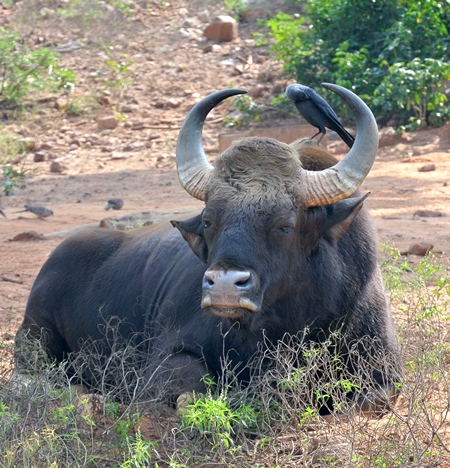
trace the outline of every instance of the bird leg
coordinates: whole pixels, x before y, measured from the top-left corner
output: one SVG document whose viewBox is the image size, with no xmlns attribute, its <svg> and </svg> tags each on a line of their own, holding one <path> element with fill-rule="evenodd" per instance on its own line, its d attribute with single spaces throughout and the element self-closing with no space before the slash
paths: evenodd
<svg viewBox="0 0 450 468">
<path fill-rule="evenodd" d="M 320 144 L 321 140 L 322 140 L 326 133 L 326 129 L 325 131 L 323 131 L 321 136 L 317 142 L 318 143 Z M 320 130 L 317 134 L 316 132 L 316 136 L 318 133 L 321 133 Z"/>
<path fill-rule="evenodd" d="M 326 130 L 322 131 L 323 130 L 320 130 L 312 136 L 311 135 L 310 139 L 314 139 L 318 134 L 322 133 L 322 134 L 318 141 L 316 142 L 319 143 L 320 143 L 324 136 L 325 136 L 326 132 Z"/>
</svg>

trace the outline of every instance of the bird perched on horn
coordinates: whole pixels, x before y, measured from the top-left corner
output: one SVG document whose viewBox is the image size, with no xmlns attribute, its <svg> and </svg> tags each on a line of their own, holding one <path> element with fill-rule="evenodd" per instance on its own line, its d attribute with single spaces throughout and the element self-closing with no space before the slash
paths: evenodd
<svg viewBox="0 0 450 468">
<path fill-rule="evenodd" d="M 353 146 L 354 138 L 343 126 L 340 120 L 328 102 L 324 99 L 315 91 L 311 88 L 300 84 L 292 84 L 287 87 L 286 92 L 287 97 L 293 101 L 299 113 L 304 117 L 306 121 L 319 130 L 319 131 L 310 138 L 313 138 L 322 132 L 322 134 L 318 141 L 319 143 L 326 134 L 326 128 L 335 131 L 350 148 Z"/>
<path fill-rule="evenodd" d="M 115 210 L 119 210 L 123 207 L 124 203 L 122 199 L 118 198 L 113 198 L 109 200 L 108 201 L 108 202 L 104 209 L 107 210 L 108 210 L 111 208 Z"/>
<path fill-rule="evenodd" d="M 23 210 L 17 211 L 16 213 L 26 212 L 30 212 L 36 215 L 38 218 L 43 219 L 53 215 L 53 211 L 41 205 L 25 205 Z"/>
</svg>

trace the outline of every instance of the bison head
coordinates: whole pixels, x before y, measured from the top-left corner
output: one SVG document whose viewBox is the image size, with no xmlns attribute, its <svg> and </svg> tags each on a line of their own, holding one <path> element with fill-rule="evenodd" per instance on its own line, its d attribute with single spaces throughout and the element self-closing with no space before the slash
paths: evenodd
<svg viewBox="0 0 450 468">
<path fill-rule="evenodd" d="M 302 288 L 310 286 L 316 275 L 311 258 L 332 257 L 340 239 L 360 209 L 365 197 L 346 198 L 355 192 L 368 173 L 373 163 L 378 144 L 378 133 L 376 123 L 371 112 L 361 99 L 348 90 L 335 85 L 325 85 L 343 98 L 355 113 L 357 125 L 357 134 L 354 146 L 342 161 L 338 162 L 313 140 L 302 140 L 289 145 L 267 138 L 246 138 L 236 142 L 216 159 L 214 166 L 208 162 L 202 146 L 202 128 L 208 113 L 225 98 L 246 92 L 234 89 L 216 92 L 199 102 L 189 113 L 180 131 L 177 147 L 177 165 L 180 182 L 189 194 L 206 202 L 202 215 L 183 221 L 173 221 L 195 254 L 208 265 L 203 280 L 202 307 L 221 317 L 247 322 L 276 303 L 291 300 L 293 291 L 301 292 Z"/>
</svg>

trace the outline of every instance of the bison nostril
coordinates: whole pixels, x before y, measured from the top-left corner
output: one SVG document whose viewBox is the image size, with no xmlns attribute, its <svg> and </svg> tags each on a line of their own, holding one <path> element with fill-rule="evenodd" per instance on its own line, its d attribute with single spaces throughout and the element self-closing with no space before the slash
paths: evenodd
<svg viewBox="0 0 450 468">
<path fill-rule="evenodd" d="M 249 290 L 253 288 L 253 283 L 254 285 L 253 279 L 250 273 L 248 272 L 244 272 L 240 274 L 243 275 L 237 279 L 234 284 L 238 289 L 243 290 Z"/>
<path fill-rule="evenodd" d="M 233 290 L 243 292 L 250 291 L 254 286 L 254 281 L 253 276 L 249 271 L 223 270 L 209 270 L 205 272 L 203 282 L 203 288 L 210 291 L 222 292 L 226 291 L 230 292 Z"/>
<path fill-rule="evenodd" d="M 207 289 L 212 289 L 212 288 L 214 285 L 214 276 L 215 276 L 213 272 L 206 271 L 204 275 L 203 283 L 203 287 Z"/>
</svg>

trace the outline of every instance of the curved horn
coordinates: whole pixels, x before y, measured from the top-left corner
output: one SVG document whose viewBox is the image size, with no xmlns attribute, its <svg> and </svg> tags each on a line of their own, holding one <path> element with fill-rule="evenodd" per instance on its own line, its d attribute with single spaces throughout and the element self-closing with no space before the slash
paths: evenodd
<svg viewBox="0 0 450 468">
<path fill-rule="evenodd" d="M 197 103 L 190 111 L 182 124 L 178 138 L 176 150 L 176 161 L 179 180 L 183 188 L 192 196 L 200 200 L 204 200 L 205 196 L 205 190 L 209 184 L 213 171 L 213 167 L 208 161 L 202 146 L 202 131 L 204 122 L 209 112 L 222 101 L 227 98 L 239 94 L 245 94 L 246 91 L 238 89 L 227 89 L 212 93 Z"/>
<path fill-rule="evenodd" d="M 378 148 L 378 130 L 376 121 L 369 107 L 354 93 L 338 85 L 323 83 L 322 85 L 341 96 L 354 113 L 356 118 L 357 132 L 354 144 L 344 159 L 328 169 L 317 172 L 305 170 L 301 173 L 307 190 L 306 201 L 306 206 L 320 206 L 338 201 L 354 193 L 364 180 L 371 168 Z"/>
</svg>

